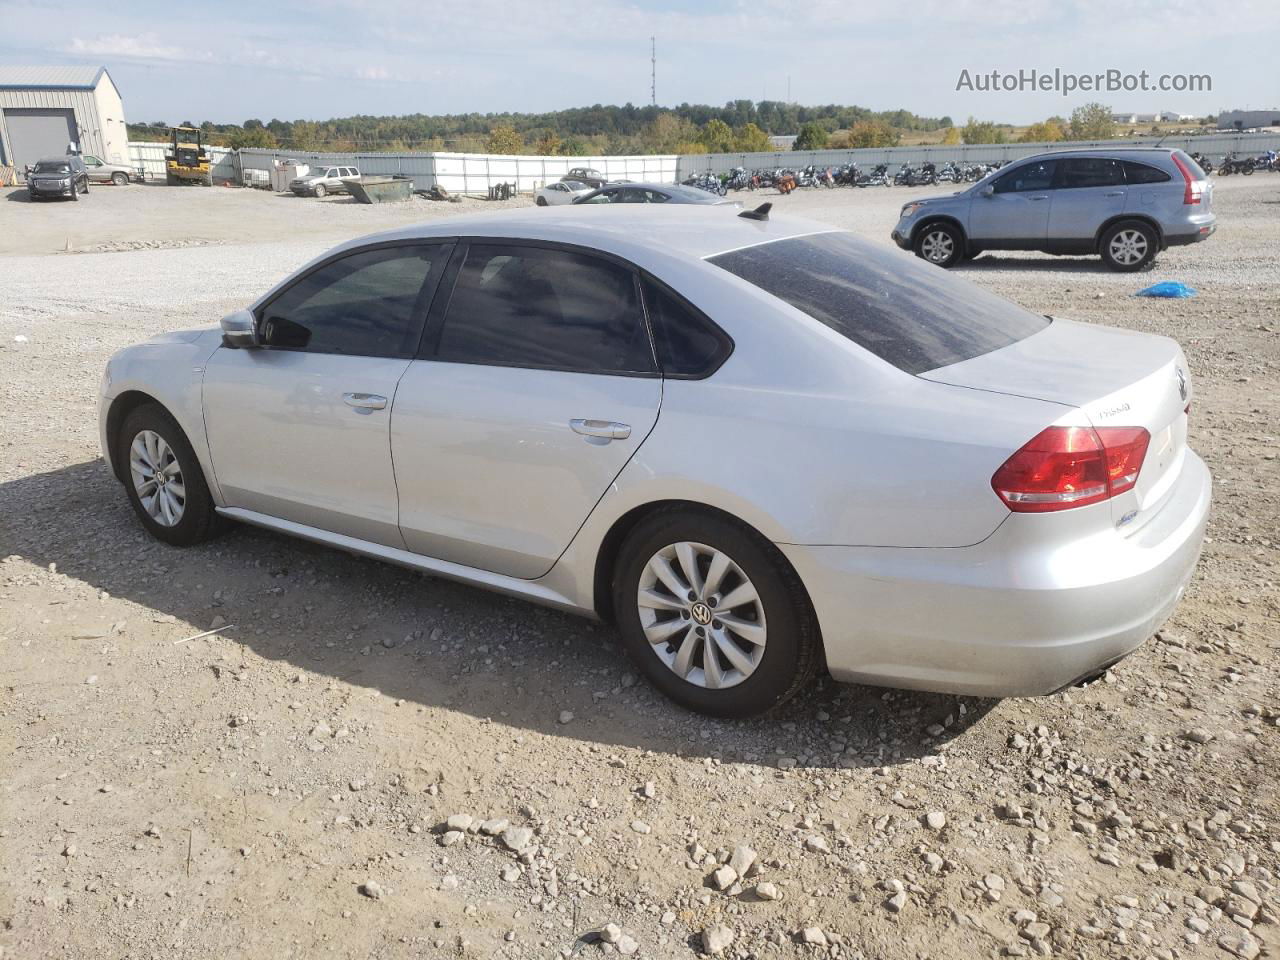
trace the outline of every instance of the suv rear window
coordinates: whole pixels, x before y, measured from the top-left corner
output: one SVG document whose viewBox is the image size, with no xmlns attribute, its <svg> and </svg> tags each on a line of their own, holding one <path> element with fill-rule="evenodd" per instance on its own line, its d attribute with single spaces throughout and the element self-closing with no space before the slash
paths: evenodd
<svg viewBox="0 0 1280 960">
<path fill-rule="evenodd" d="M 1172 179 L 1168 173 L 1146 164 L 1127 160 L 1123 162 L 1127 184 L 1146 184 L 1166 182 Z"/>
<path fill-rule="evenodd" d="M 874 245 L 843 232 L 832 232 L 763 244 L 710 257 L 708 261 L 770 293 L 907 373 L 917 374 L 986 354 L 1028 337 L 1047 326 L 1049 321 L 981 288 L 911 256 Z"/>
</svg>

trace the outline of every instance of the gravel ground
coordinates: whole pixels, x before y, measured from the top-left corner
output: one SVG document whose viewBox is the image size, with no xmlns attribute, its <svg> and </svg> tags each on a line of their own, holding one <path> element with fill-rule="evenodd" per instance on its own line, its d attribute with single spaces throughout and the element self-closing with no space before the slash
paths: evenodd
<svg viewBox="0 0 1280 960">
<path fill-rule="evenodd" d="M 743 723 L 714 722 L 675 709 L 628 673 L 609 628 L 261 531 L 241 529 L 200 548 L 179 552 L 147 539 L 96 454 L 96 379 L 112 350 L 159 331 L 212 322 L 336 240 L 459 207 L 422 201 L 382 208 L 223 189 L 97 188 L 81 204 L 0 203 L 0 677 L 0 941 L 4 957 L 117 958 L 690 956 L 719 950 L 724 957 L 1251 957 L 1277 954 L 1280 856 L 1277 532 L 1280 527 L 1279 177 L 1262 175 L 1218 184 L 1219 233 L 1207 243 L 1167 252 L 1150 275 L 1111 275 L 1095 261 L 985 254 L 961 272 L 1035 310 L 1173 335 L 1184 344 L 1198 388 L 1191 439 L 1215 473 L 1217 500 L 1201 570 L 1170 625 L 1098 683 L 1052 697 L 997 702 L 818 683 L 777 718 Z M 885 243 L 899 203 L 923 190 L 844 190 L 749 197 L 846 226 Z M 1129 294 L 1159 279 L 1186 280 L 1201 291 L 1190 301 L 1144 301 Z"/>
</svg>

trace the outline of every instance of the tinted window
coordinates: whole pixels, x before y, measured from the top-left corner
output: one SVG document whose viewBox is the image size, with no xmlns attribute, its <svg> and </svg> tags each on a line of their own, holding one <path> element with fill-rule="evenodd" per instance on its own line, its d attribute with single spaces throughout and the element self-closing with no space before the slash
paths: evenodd
<svg viewBox="0 0 1280 960">
<path fill-rule="evenodd" d="M 994 183 L 994 193 L 1035 191 L 1049 189 L 1052 183 L 1056 161 L 1051 160 L 1026 164 L 1016 168 L 1001 176 Z"/>
<path fill-rule="evenodd" d="M 384 357 L 411 356 L 417 347 L 422 307 L 418 300 L 429 294 L 449 249 L 447 245 L 418 245 L 377 249 L 348 256 L 317 269 L 286 289 L 262 311 L 264 340 L 268 345 L 325 353 Z"/>
<path fill-rule="evenodd" d="M 646 190 L 644 193 L 647 202 L 654 203 L 663 203 L 668 201 L 669 197 L 663 193 L 651 190 Z"/>
<path fill-rule="evenodd" d="M 1127 181 L 1131 184 L 1150 184 L 1171 181 L 1171 176 L 1163 171 L 1145 164 L 1132 161 L 1122 161 Z"/>
<path fill-rule="evenodd" d="M 604 373 L 653 373 L 655 365 L 632 271 L 609 261 L 579 253 L 531 246 L 473 243 L 456 281 L 441 333 L 437 355 L 439 360 Z"/>
<path fill-rule="evenodd" d="M 643 282 L 645 304 L 652 327 L 660 369 L 665 376 L 697 378 L 709 375 L 722 364 L 732 350 L 732 344 L 728 337 L 705 316 L 655 282 L 646 278 Z"/>
<path fill-rule="evenodd" d="M 916 374 L 984 354 L 1025 338 L 1047 326 L 1048 320 L 918 259 L 858 239 L 841 231 L 759 245 L 713 257 L 709 261 L 769 292 L 905 372 Z"/>
<path fill-rule="evenodd" d="M 1120 161 L 1109 158 L 1087 158 L 1078 157 L 1064 159 L 1060 164 L 1060 177 L 1059 188 L 1075 188 L 1103 187 L 1121 185 L 1125 182 L 1124 172 Z"/>
</svg>

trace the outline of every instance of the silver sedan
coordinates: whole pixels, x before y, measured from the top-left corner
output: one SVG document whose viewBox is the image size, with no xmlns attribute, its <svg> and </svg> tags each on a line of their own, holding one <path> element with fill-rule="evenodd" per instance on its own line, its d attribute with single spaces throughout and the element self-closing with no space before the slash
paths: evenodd
<svg viewBox="0 0 1280 960">
<path fill-rule="evenodd" d="M 1170 339 L 1036 315 L 913 257 L 818 223 L 688 206 L 638 205 L 439 220 L 345 243 L 302 268 L 216 328 L 172 333 L 116 353 L 104 371 L 100 410 L 102 450 L 144 527 L 163 542 L 189 547 L 236 520 L 616 623 L 621 645 L 653 684 L 685 707 L 725 717 L 761 713 L 793 697 L 820 668 L 843 680 L 990 696 L 1045 694 L 1102 671 L 1141 644 L 1169 617 L 1196 567 L 1211 499 L 1210 474 L 1186 441 L 1193 392 L 1182 350 Z"/>
<path fill-rule="evenodd" d="M 572 203 L 578 198 L 592 193 L 592 188 L 586 184 L 576 181 L 557 181 L 547 184 L 535 192 L 535 203 L 539 206 L 563 205 Z"/>
</svg>

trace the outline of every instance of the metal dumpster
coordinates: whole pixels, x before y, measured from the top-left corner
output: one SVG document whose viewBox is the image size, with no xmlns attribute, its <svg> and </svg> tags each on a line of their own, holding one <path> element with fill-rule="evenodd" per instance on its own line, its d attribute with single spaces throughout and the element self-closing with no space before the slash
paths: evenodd
<svg viewBox="0 0 1280 960">
<path fill-rule="evenodd" d="M 345 184 L 353 197 L 359 202 L 368 204 L 398 202 L 409 200 L 412 196 L 413 178 L 401 176 L 363 176 L 358 178 L 344 179 Z"/>
</svg>

